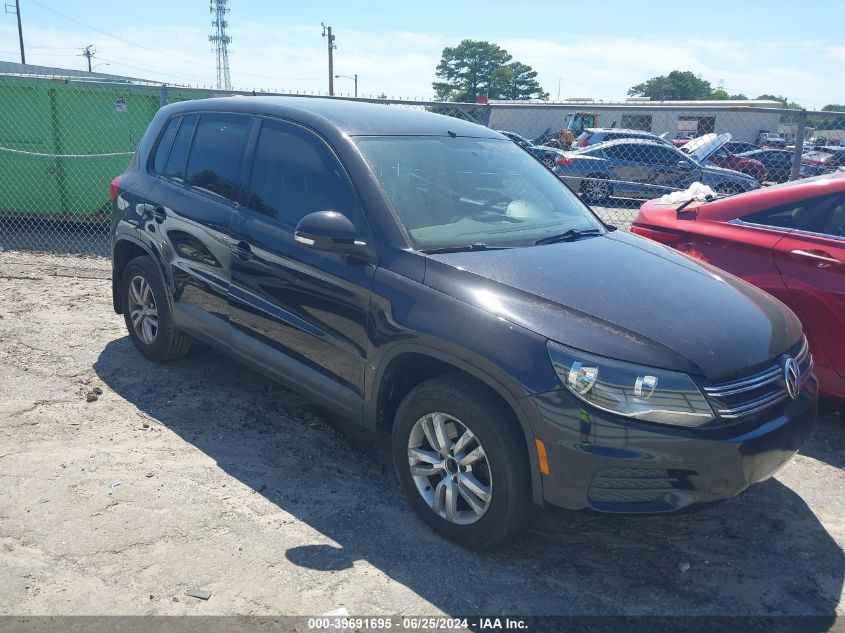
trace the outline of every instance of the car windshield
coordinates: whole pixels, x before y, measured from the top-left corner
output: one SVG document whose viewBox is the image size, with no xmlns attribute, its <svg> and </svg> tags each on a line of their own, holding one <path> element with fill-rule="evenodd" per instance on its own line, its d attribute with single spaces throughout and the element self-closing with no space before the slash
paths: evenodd
<svg viewBox="0 0 845 633">
<path fill-rule="evenodd" d="M 603 226 L 582 202 L 555 175 L 529 154 L 508 140 L 480 138 L 418 136 L 356 137 L 355 141 L 417 248 L 421 250 L 483 244 L 491 246 L 531 246 L 538 240 L 571 231 L 603 230 Z"/>
</svg>

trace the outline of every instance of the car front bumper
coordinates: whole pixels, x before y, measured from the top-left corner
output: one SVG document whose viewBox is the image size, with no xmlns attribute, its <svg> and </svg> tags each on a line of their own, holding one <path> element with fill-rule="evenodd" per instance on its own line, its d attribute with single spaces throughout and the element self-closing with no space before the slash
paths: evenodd
<svg viewBox="0 0 845 633">
<path fill-rule="evenodd" d="M 711 428 L 689 429 L 644 423 L 617 417 L 584 407 L 562 390 L 530 396 L 523 401 L 529 410 L 535 437 L 545 445 L 550 474 L 542 476 L 544 502 L 570 509 L 591 508 L 602 512 L 643 513 L 673 512 L 697 504 L 710 502 L 736 496 L 752 484 L 769 478 L 795 454 L 812 429 L 817 411 L 818 383 L 813 375 L 803 382 L 800 397 L 776 406 L 751 420 Z"/>
</svg>

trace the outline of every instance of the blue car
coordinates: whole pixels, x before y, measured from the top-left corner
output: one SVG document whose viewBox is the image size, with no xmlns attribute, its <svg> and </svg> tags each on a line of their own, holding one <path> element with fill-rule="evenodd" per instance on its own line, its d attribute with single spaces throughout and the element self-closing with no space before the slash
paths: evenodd
<svg viewBox="0 0 845 633">
<path fill-rule="evenodd" d="M 757 180 L 739 172 L 702 163 L 731 137 L 727 134 L 717 137 L 714 133 L 713 138 L 691 154 L 687 154 L 665 143 L 638 139 L 623 139 L 597 144 L 576 152 L 567 152 L 557 163 L 554 170 L 557 175 L 588 202 L 594 204 L 602 203 L 609 198 L 651 199 L 672 191 L 685 189 L 697 181 L 709 186 L 721 195 L 731 195 L 759 188 Z"/>
<path fill-rule="evenodd" d="M 558 159 L 562 157 L 564 153 L 561 149 L 540 145 L 536 145 L 524 137 L 513 132 L 500 130 L 499 133 L 510 139 L 541 161 L 547 168 L 554 169 Z"/>
</svg>

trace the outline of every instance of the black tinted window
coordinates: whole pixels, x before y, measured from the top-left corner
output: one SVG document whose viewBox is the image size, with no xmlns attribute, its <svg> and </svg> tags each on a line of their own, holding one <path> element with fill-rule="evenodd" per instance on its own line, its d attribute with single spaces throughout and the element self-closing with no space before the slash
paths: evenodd
<svg viewBox="0 0 845 633">
<path fill-rule="evenodd" d="M 187 169 L 187 183 L 193 187 L 214 193 L 234 201 L 238 194 L 238 174 L 242 150 L 251 118 L 242 115 L 222 114 L 204 114 L 200 118 L 191 148 Z"/>
<path fill-rule="evenodd" d="M 802 228 L 809 231 L 839 238 L 845 238 L 845 195 L 834 195 L 822 200 L 818 201 L 816 205 L 820 211 L 814 217 L 811 223 L 801 227 Z"/>
<path fill-rule="evenodd" d="M 185 166 L 191 141 L 198 117 L 194 115 L 184 117 L 174 140 L 164 171 L 165 176 L 179 180 L 183 180 L 185 176 Z"/>
<path fill-rule="evenodd" d="M 649 162 L 652 162 L 665 165 L 676 165 L 682 158 L 670 149 L 661 147 L 651 146 L 646 146 L 648 149 Z"/>
<path fill-rule="evenodd" d="M 840 200 L 840 203 L 830 210 L 825 219 L 824 223 L 819 232 L 836 237 L 845 238 L 845 200 Z"/>
<path fill-rule="evenodd" d="M 171 146 L 175 137 L 181 121 L 181 117 L 175 117 L 169 121 L 160 139 L 156 149 L 153 166 L 153 172 L 159 174 L 163 173 L 165 164 L 170 151 Z"/>
<path fill-rule="evenodd" d="M 819 223 L 823 221 L 826 213 L 831 209 L 834 202 L 833 198 L 829 196 L 802 201 L 794 204 L 786 205 L 747 215 L 742 217 L 743 221 L 762 225 L 789 229 L 810 230 L 819 231 Z"/>
<path fill-rule="evenodd" d="M 605 157 L 626 161 L 635 160 L 639 157 L 636 155 L 635 148 L 631 145 L 622 144 L 608 147 L 604 150 Z"/>
<path fill-rule="evenodd" d="M 316 211 L 331 210 L 341 212 L 354 221 L 355 198 L 350 185 L 338 161 L 323 141 L 311 133 L 297 126 L 276 121 L 265 120 L 262 125 L 255 151 L 250 179 L 248 205 L 251 209 L 276 218 L 286 225 L 294 227 L 303 216 Z"/>
</svg>

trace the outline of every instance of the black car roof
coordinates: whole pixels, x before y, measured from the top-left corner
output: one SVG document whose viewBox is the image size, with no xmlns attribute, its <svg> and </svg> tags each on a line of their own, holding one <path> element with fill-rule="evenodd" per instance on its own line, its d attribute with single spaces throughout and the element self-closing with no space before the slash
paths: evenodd
<svg viewBox="0 0 845 633">
<path fill-rule="evenodd" d="M 275 116 L 299 122 L 325 135 L 340 133 L 351 136 L 362 135 L 412 135 L 445 136 L 450 133 L 459 136 L 506 139 L 503 135 L 489 128 L 452 117 L 421 110 L 412 110 L 398 106 L 326 97 L 299 97 L 238 96 L 187 101 L 166 106 L 167 112 L 214 111 L 239 112 Z"/>
</svg>

